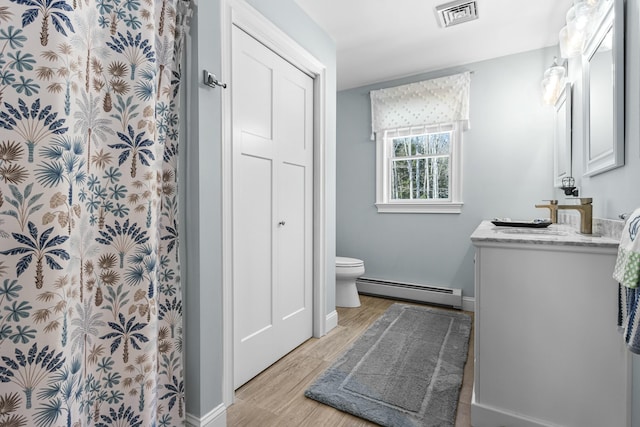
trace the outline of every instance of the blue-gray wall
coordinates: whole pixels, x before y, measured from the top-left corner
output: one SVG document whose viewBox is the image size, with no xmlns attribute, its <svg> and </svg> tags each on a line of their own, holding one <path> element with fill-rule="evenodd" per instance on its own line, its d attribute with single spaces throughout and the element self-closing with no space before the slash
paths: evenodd
<svg viewBox="0 0 640 427">
<path fill-rule="evenodd" d="M 181 277 L 185 295 L 184 313 L 185 343 L 185 389 L 187 414 L 200 417 L 210 412 L 222 402 L 222 313 L 221 178 L 220 171 L 221 167 L 220 138 L 221 120 L 220 91 L 205 92 L 198 82 L 202 68 L 218 71 L 221 63 L 220 28 L 220 1 L 199 1 L 192 20 L 191 35 L 191 48 L 188 52 L 187 81 L 189 88 L 186 105 L 186 142 L 180 150 L 187 163 L 180 171 L 183 176 L 181 191 L 185 194 L 184 213 L 182 223 L 186 230 L 182 242 L 183 255 Z"/>
<path fill-rule="evenodd" d="M 525 218 L 544 217 L 549 213 L 533 208 L 534 204 L 553 195 L 550 135 L 552 131 L 553 109 L 542 105 L 540 91 L 541 76 L 553 59 L 554 50 L 546 49 L 520 54 L 359 88 L 338 92 L 337 114 L 337 255 L 364 259 L 367 278 L 371 277 L 462 288 L 464 296 L 473 296 L 473 250 L 469 236 L 482 219 L 497 217 Z M 375 142 L 370 140 L 371 125 L 369 91 L 447 75 L 467 70 L 472 71 L 470 102 L 470 130 L 463 133 L 463 208 L 461 214 L 378 214 L 375 205 Z"/>
<path fill-rule="evenodd" d="M 560 196 L 552 189 L 551 170 L 551 111 L 540 105 L 539 81 L 557 51 L 546 49 L 338 93 L 337 152 L 333 148 L 333 135 L 329 135 L 328 163 L 329 167 L 328 197 L 329 211 L 333 211 L 334 189 L 332 172 L 336 166 L 336 218 L 329 218 L 327 250 L 364 259 L 369 276 L 461 287 L 466 296 L 473 296 L 473 254 L 468 237 L 480 220 L 497 216 L 528 218 L 545 215 L 531 206 L 541 199 Z M 181 151 L 188 167 L 182 167 L 183 217 L 183 281 L 185 289 L 185 333 L 187 413 L 202 417 L 222 403 L 222 282 L 220 140 L 221 118 L 219 90 L 211 91 L 198 84 L 203 67 L 219 74 L 221 67 L 220 27 L 220 0 L 199 0 L 191 31 L 193 51 L 189 61 L 189 76 L 194 82 L 188 95 L 187 142 Z M 375 145 L 368 140 L 370 129 L 368 90 L 472 69 L 471 128 L 464 136 L 464 209 L 460 215 L 375 214 Z M 624 168 L 581 181 L 583 194 L 594 196 L 595 216 L 612 217 L 640 206 L 640 193 L 633 184 L 640 182 L 640 98 L 639 25 L 637 21 L 639 0 L 627 0 L 627 98 L 626 143 L 627 164 Z M 248 0 L 250 4 L 302 45 L 328 67 L 328 85 L 335 88 L 335 46 L 325 33 L 306 16 L 293 0 Z M 637 355 L 634 359 L 636 396 L 640 396 L 640 363 Z M 336 99 L 329 98 L 329 129 L 336 125 L 334 111 Z M 634 426 L 640 427 L 640 405 L 634 405 Z M 332 288 L 328 292 L 328 311 L 333 310 L 334 296 Z M 579 152 L 574 157 L 574 175 L 579 176 L 582 163 L 576 164 Z M 574 101 L 581 102 L 579 92 Z"/>
<path fill-rule="evenodd" d="M 183 229 L 182 252 L 182 280 L 185 291 L 184 319 L 185 324 L 186 410 L 188 414 L 201 418 L 223 403 L 222 384 L 222 238 L 221 113 L 221 89 L 205 88 L 200 82 L 202 70 L 207 69 L 216 74 L 222 82 L 228 78 L 221 74 L 221 0 L 196 0 L 197 6 L 192 23 L 187 73 L 191 83 L 186 95 L 186 142 L 180 150 L 185 161 L 181 171 L 181 191 L 185 194 L 182 206 Z M 335 251 L 335 136 L 336 75 L 335 44 L 322 29 L 309 19 L 293 0 L 247 0 L 251 5 L 297 42 L 327 67 L 327 84 L 329 95 L 327 101 L 327 145 L 326 160 L 328 172 L 326 196 L 327 209 L 326 251 L 332 258 Z M 331 265 L 327 269 L 327 312 L 334 311 L 335 265 Z"/>
<path fill-rule="evenodd" d="M 557 48 L 548 48 L 407 78 L 340 92 L 338 96 L 337 149 L 337 254 L 364 259 L 368 276 L 463 288 L 464 296 L 473 296 L 473 251 L 468 236 L 481 220 L 498 216 L 529 218 L 546 216 L 546 212 L 531 207 L 541 199 L 566 197 L 552 185 L 552 110 L 540 104 L 540 83 L 542 74 L 557 53 Z M 471 130 L 464 134 L 464 209 L 460 215 L 426 214 L 377 214 L 375 207 L 375 144 L 369 140 L 370 120 L 369 91 L 466 70 L 473 70 L 471 96 Z M 594 197 L 594 217 L 616 218 L 619 213 L 632 211 L 640 205 L 640 95 L 640 25 L 637 18 L 640 14 L 640 0 L 626 0 L 625 166 L 594 177 L 582 177 L 582 81 L 577 60 L 571 60 L 569 66 L 574 87 L 573 145 L 572 168 L 583 196 Z M 640 356 L 634 354 L 634 403 L 640 399 Z M 640 427 L 640 404 L 632 407 L 633 427 Z"/>
</svg>

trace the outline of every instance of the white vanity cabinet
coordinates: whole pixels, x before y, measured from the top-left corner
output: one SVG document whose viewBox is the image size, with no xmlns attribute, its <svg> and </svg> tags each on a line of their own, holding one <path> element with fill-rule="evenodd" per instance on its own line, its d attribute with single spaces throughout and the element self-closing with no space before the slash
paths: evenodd
<svg viewBox="0 0 640 427">
<path fill-rule="evenodd" d="M 617 283 L 611 278 L 617 254 L 617 242 L 611 239 L 585 237 L 569 231 L 566 235 L 528 234 L 506 234 L 485 220 L 471 237 L 475 248 L 475 374 L 471 413 L 472 425 L 476 427 L 521 426 L 630 427 L 631 389 L 631 358 L 617 329 Z"/>
</svg>

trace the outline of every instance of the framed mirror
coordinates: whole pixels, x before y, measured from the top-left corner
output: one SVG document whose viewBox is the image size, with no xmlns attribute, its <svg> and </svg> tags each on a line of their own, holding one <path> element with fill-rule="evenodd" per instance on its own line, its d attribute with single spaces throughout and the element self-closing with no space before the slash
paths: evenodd
<svg viewBox="0 0 640 427">
<path fill-rule="evenodd" d="M 554 187 L 562 187 L 562 179 L 571 175 L 572 149 L 572 88 L 571 83 L 567 83 L 558 98 L 555 104 L 554 133 Z"/>
<path fill-rule="evenodd" d="M 602 4 L 601 20 L 596 26 L 585 46 L 582 63 L 583 75 L 584 151 L 584 176 L 593 176 L 624 165 L 624 7 L 623 0 L 612 0 Z"/>
</svg>

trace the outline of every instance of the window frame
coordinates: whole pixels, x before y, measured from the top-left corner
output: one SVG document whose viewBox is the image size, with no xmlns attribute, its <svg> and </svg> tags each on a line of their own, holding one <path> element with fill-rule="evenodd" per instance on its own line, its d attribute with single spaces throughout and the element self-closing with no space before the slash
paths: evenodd
<svg viewBox="0 0 640 427">
<path fill-rule="evenodd" d="M 456 122 L 436 125 L 423 126 L 401 129 L 391 129 L 376 133 L 376 206 L 379 213 L 461 213 L 463 204 L 462 199 L 462 126 Z M 449 199 L 419 199 L 395 200 L 390 198 L 392 181 L 391 170 L 392 152 L 393 138 L 406 137 L 441 132 L 451 132 L 451 136 L 449 160 Z"/>
</svg>

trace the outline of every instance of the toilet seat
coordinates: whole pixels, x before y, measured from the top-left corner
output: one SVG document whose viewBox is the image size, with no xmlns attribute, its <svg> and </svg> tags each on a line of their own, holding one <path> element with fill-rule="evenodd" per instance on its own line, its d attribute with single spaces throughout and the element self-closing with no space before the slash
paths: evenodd
<svg viewBox="0 0 640 427">
<path fill-rule="evenodd" d="M 353 258 L 345 257 L 336 257 L 336 267 L 357 267 L 364 266 L 364 262 L 361 260 Z"/>
</svg>

